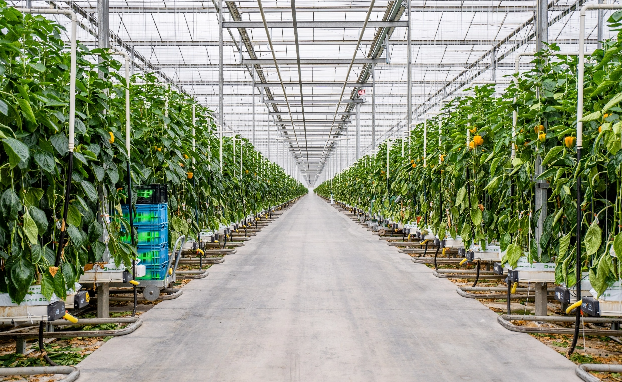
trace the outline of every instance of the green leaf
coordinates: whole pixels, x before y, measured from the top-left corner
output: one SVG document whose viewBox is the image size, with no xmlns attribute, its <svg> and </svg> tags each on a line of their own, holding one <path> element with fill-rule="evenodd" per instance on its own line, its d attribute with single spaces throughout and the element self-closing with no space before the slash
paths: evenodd
<svg viewBox="0 0 622 382">
<path fill-rule="evenodd" d="M 555 146 L 549 150 L 542 162 L 542 166 L 546 165 L 555 159 L 559 159 L 559 153 L 563 150 L 563 146 Z"/>
<path fill-rule="evenodd" d="M 21 98 L 18 98 L 17 101 L 24 116 L 27 120 L 33 123 L 36 123 L 36 119 L 35 117 L 29 101 L 25 99 Z"/>
<path fill-rule="evenodd" d="M 73 286 L 76 281 L 76 273 L 70 263 L 63 263 L 61 267 L 61 271 L 65 280 L 65 281 L 68 285 L 69 288 L 73 288 Z"/>
<path fill-rule="evenodd" d="M 471 210 L 471 219 L 474 225 L 477 226 L 481 225 L 482 219 L 482 211 L 478 208 L 474 208 L 472 209 Z"/>
<path fill-rule="evenodd" d="M 45 71 L 46 69 L 45 65 L 42 63 L 34 63 L 30 62 L 29 65 L 30 66 L 41 73 Z"/>
<path fill-rule="evenodd" d="M 104 178 L 105 174 L 105 170 L 101 167 L 97 165 L 92 165 L 92 168 L 97 180 L 97 181 L 101 182 Z"/>
<path fill-rule="evenodd" d="M 568 234 L 564 236 L 559 239 L 559 253 L 558 251 L 559 256 L 564 256 L 567 252 L 569 247 L 571 235 L 569 232 Z"/>
<path fill-rule="evenodd" d="M 559 220 L 562 217 L 563 213 L 563 209 L 560 209 L 556 214 L 554 220 L 552 224 L 554 226 Z"/>
<path fill-rule="evenodd" d="M 79 229 L 74 226 L 68 223 L 67 228 L 67 232 L 71 240 L 76 247 L 81 247 L 83 244 L 83 237 Z"/>
<path fill-rule="evenodd" d="M 515 157 L 517 158 L 513 158 L 511 162 L 513 167 L 517 167 L 523 164 L 524 162 L 521 158 Z"/>
<path fill-rule="evenodd" d="M 95 260 L 98 261 L 102 261 L 104 252 L 105 252 L 106 246 L 105 244 L 100 241 L 97 241 L 94 246 Z"/>
<path fill-rule="evenodd" d="M 98 199 L 98 194 L 94 186 L 89 182 L 85 180 L 81 181 L 81 185 L 88 199 L 92 201 L 92 202 L 96 202 Z"/>
<path fill-rule="evenodd" d="M 89 241 L 94 242 L 98 240 L 101 236 L 103 233 L 103 228 L 101 224 L 97 220 L 93 220 L 89 226 L 88 229 L 88 237 Z"/>
<path fill-rule="evenodd" d="M 617 258 L 622 262 L 622 231 L 615 236 L 613 243 L 613 248 Z"/>
<path fill-rule="evenodd" d="M 64 299 L 66 298 L 66 292 L 67 290 L 65 281 L 64 276 L 62 271 L 58 271 L 54 277 L 54 291 L 57 297 Z"/>
<path fill-rule="evenodd" d="M 50 300 L 54 291 L 54 279 L 49 272 L 46 271 L 43 275 L 42 278 L 41 283 L 41 287 L 42 293 L 46 299 Z"/>
<path fill-rule="evenodd" d="M 26 208 L 23 218 L 23 228 L 24 232 L 30 243 L 33 245 L 38 243 L 38 228 L 35 222 L 30 215 Z"/>
<path fill-rule="evenodd" d="M 501 175 L 494 177 L 489 183 L 488 183 L 484 189 L 485 190 L 490 191 L 494 191 L 498 185 L 499 181 L 500 181 Z"/>
<path fill-rule="evenodd" d="M 587 231 L 585 236 L 584 241 L 586 248 L 587 255 L 590 256 L 596 253 L 601 245 L 602 239 L 602 232 L 600 228 L 597 223 L 596 219 L 590 226 Z"/>
<path fill-rule="evenodd" d="M 12 282 L 16 289 L 25 293 L 34 281 L 35 271 L 34 266 L 26 261 L 24 258 L 20 258 L 12 267 L 10 273 Z M 15 300 L 18 304 L 22 302 Z M 23 295 L 22 298 L 23 301 Z"/>
<path fill-rule="evenodd" d="M 4 219 L 15 220 L 18 218 L 18 213 L 22 210 L 22 205 L 17 195 L 13 190 L 9 188 L 3 193 L 0 199 L 0 210 Z"/>
<path fill-rule="evenodd" d="M 603 108 L 602 111 L 603 113 L 607 111 L 621 101 L 622 101 L 622 93 L 619 93 L 613 97 Z"/>
<path fill-rule="evenodd" d="M 44 193 L 42 189 L 34 187 L 28 189 L 24 198 L 26 206 L 30 207 L 31 206 L 38 206 L 42 197 L 43 197 Z"/>
<path fill-rule="evenodd" d="M 521 247 L 519 245 L 515 244 L 510 244 L 507 248 L 505 258 L 508 264 L 513 268 L 515 268 L 517 264 L 519 259 L 523 256 L 523 251 Z"/>
<path fill-rule="evenodd" d="M 54 157 L 50 153 L 42 151 L 44 152 L 38 152 L 34 154 L 34 160 L 39 166 L 42 170 L 48 173 L 53 174 L 56 166 L 55 164 Z"/>
<path fill-rule="evenodd" d="M 58 153 L 62 156 L 66 155 L 68 152 L 68 139 L 66 135 L 62 133 L 59 133 L 50 137 L 50 141 Z"/>
<path fill-rule="evenodd" d="M 39 264 L 45 252 L 45 249 L 39 245 L 35 244 L 31 246 L 31 261 L 34 265 Z"/>
<path fill-rule="evenodd" d="M 8 116 L 8 105 L 2 100 L 0 100 L 0 113 L 5 114 L 3 115 Z"/>
<path fill-rule="evenodd" d="M 581 122 L 587 122 L 595 120 L 600 119 L 602 115 L 601 111 L 597 111 L 584 116 L 581 120 Z"/>
<path fill-rule="evenodd" d="M 48 225 L 48 220 L 46 215 L 44 211 L 32 205 L 29 210 L 31 216 L 37 226 L 39 235 L 43 235 L 47 231 Z"/>
<path fill-rule="evenodd" d="M 67 223 L 76 227 L 82 226 L 81 225 L 81 214 L 77 207 L 75 205 L 71 204 L 70 203 L 68 210 L 68 212 Z"/>
<path fill-rule="evenodd" d="M 29 156 L 29 150 L 27 146 L 18 140 L 13 138 L 4 138 L 3 143 L 4 147 L 9 157 L 10 168 L 15 168 L 20 162 L 28 160 Z"/>
<path fill-rule="evenodd" d="M 458 191 L 456 199 L 456 206 L 458 206 L 462 205 L 463 202 L 466 195 L 466 187 L 464 186 Z"/>
</svg>

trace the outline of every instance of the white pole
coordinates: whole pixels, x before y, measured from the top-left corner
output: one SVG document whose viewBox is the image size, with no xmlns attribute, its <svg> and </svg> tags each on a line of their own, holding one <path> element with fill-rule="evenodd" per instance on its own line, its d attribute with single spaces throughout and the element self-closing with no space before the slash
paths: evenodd
<svg viewBox="0 0 622 382">
<path fill-rule="evenodd" d="M 423 166 L 426 167 L 427 165 L 427 120 L 428 119 L 424 120 L 424 131 L 423 158 Z"/>
</svg>

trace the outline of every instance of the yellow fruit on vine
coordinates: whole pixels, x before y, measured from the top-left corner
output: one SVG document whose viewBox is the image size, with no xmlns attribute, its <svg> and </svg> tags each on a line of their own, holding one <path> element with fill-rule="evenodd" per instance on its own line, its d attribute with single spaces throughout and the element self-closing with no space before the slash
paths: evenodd
<svg viewBox="0 0 622 382">
<path fill-rule="evenodd" d="M 540 133 L 538 136 L 539 141 L 541 142 L 545 142 L 546 138 L 546 134 L 544 133 Z"/>
<path fill-rule="evenodd" d="M 470 141 L 469 143 L 469 147 L 470 149 L 474 149 L 475 147 L 474 141 Z"/>
<path fill-rule="evenodd" d="M 184 158 L 186 159 L 190 159 L 189 158 L 187 154 L 184 154 Z"/>
<path fill-rule="evenodd" d="M 163 148 L 159 147 L 156 149 L 160 152 L 163 150 L 161 149 Z"/>
<path fill-rule="evenodd" d="M 599 126 L 598 131 L 600 134 L 602 131 L 602 126 L 603 125 Z"/>
<path fill-rule="evenodd" d="M 604 113 L 603 118 L 606 118 L 610 116 L 610 114 L 605 114 Z"/>
<path fill-rule="evenodd" d="M 444 157 L 447 156 L 442 154 L 440 156 L 440 162 L 443 162 L 444 161 Z"/>
<path fill-rule="evenodd" d="M 109 132 L 110 137 L 109 141 L 110 143 L 114 143 L 114 134 L 111 132 Z"/>
<path fill-rule="evenodd" d="M 475 134 L 477 131 L 477 127 L 474 127 L 468 131 L 472 132 L 471 133 L 471 134 Z"/>
<path fill-rule="evenodd" d="M 184 167 L 183 163 L 179 162 L 180 167 Z"/>
<path fill-rule="evenodd" d="M 413 163 L 412 166 L 414 168 L 418 165 L 415 163 Z"/>
<path fill-rule="evenodd" d="M 534 129 L 535 133 L 538 134 L 544 131 L 544 126 L 540 124 L 541 125 L 536 125 Z"/>
<path fill-rule="evenodd" d="M 477 146 L 481 146 L 484 142 L 483 138 L 479 135 L 475 135 L 477 136 L 474 136 L 473 141 L 476 147 Z"/>
<path fill-rule="evenodd" d="M 188 172 L 187 174 L 187 178 L 190 179 L 194 178 L 193 177 L 193 172 Z"/>
<path fill-rule="evenodd" d="M 564 138 L 564 143 L 567 148 L 571 148 L 574 146 L 576 139 L 576 138 L 572 136 L 568 136 Z"/>
<path fill-rule="evenodd" d="M 478 204 L 478 208 L 483 212 L 484 211 L 484 207 L 483 204 Z"/>
</svg>

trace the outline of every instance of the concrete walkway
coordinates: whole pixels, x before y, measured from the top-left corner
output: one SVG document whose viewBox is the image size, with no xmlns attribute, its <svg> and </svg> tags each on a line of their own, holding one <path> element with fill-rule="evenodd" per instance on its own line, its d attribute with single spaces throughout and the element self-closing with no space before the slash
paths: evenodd
<svg viewBox="0 0 622 382">
<path fill-rule="evenodd" d="M 579 381 L 574 374 L 574 364 L 528 335 L 509 332 L 496 323 L 496 314 L 475 300 L 459 297 L 452 282 L 435 278 L 426 266 L 413 263 L 408 255 L 400 253 L 345 217 L 315 195 L 308 195 L 219 266 L 214 266 L 206 279 L 192 281 L 179 299 L 163 302 L 143 315 L 144 325 L 131 335 L 112 339 L 81 363 L 81 381 L 446 381 Z"/>
</svg>

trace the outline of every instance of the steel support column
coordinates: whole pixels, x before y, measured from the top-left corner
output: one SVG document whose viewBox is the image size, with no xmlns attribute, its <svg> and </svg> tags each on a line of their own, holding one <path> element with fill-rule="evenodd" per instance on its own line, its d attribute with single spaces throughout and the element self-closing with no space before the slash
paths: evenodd
<svg viewBox="0 0 622 382">
<path fill-rule="evenodd" d="M 219 0 L 219 111 L 218 109 L 219 117 L 218 129 L 219 131 L 219 162 L 221 174 L 223 171 L 223 145 L 224 123 L 224 100 L 223 96 L 224 90 L 224 83 L 223 60 L 223 0 Z"/>
<path fill-rule="evenodd" d="M 604 16 L 604 10 L 598 10 L 597 23 L 598 21 L 597 28 L 597 49 L 602 49 L 603 32 Z M 598 4 L 603 4 L 603 0 L 598 0 Z"/>
<path fill-rule="evenodd" d="M 407 132 L 409 143 L 410 145 L 410 135 L 412 120 L 412 63 L 411 40 L 411 0 L 407 0 L 408 2 L 408 14 L 407 41 Z"/>
<path fill-rule="evenodd" d="M 547 188 L 543 187 L 547 182 L 535 181 L 535 212 L 539 213 L 536 228 L 535 237 L 538 255 L 542 252 L 540 245 L 545 220 L 547 213 L 547 198 L 548 200 Z M 548 42 L 548 4 L 547 0 L 537 0 L 536 28 L 536 50 L 540 51 L 546 48 L 545 42 Z M 535 302 L 535 314 L 541 316 L 547 315 L 547 287 L 546 283 L 536 283 L 535 290 L 536 295 Z M 535 163 L 535 177 L 539 176 L 543 172 L 542 159 L 538 153 Z M 546 121 L 540 121 L 546 128 Z"/>
<path fill-rule="evenodd" d="M 360 103 L 356 103 L 356 132 L 355 145 L 356 147 L 355 152 L 356 160 L 357 162 L 360 158 Z"/>
<path fill-rule="evenodd" d="M 372 137 L 371 135 L 372 143 L 372 151 L 375 150 L 376 146 L 375 127 L 376 127 L 375 120 L 375 65 L 376 64 L 372 65 L 372 122 L 371 131 Z"/>
</svg>

